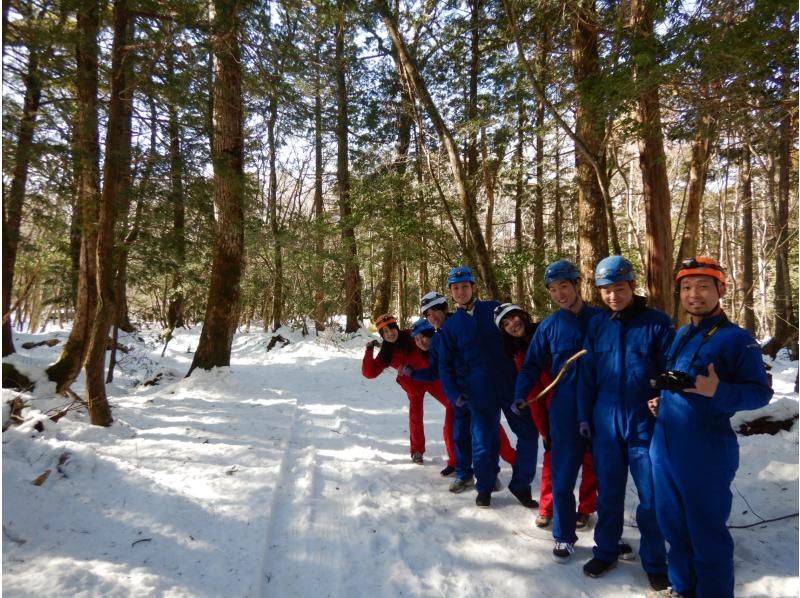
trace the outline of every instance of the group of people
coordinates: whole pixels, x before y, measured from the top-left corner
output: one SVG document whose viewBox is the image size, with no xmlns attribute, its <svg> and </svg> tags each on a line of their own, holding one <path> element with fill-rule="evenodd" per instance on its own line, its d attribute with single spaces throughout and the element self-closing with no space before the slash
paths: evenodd
<svg viewBox="0 0 800 598">
<path fill-rule="evenodd" d="M 408 395 L 412 462 L 423 464 L 424 442 L 421 401 L 427 391 L 445 407 L 444 437 L 449 459 L 442 476 L 455 476 L 449 491 L 458 493 L 475 486 L 477 507 L 490 507 L 492 494 L 502 488 L 497 478 L 500 457 L 513 466 L 508 489 L 527 509 L 540 508 L 535 525 L 552 528 L 554 561 L 565 564 L 572 557 L 579 527 L 585 527 L 596 507 L 593 557 L 583 565 L 584 574 L 597 579 L 615 567 L 619 559 L 636 558 L 633 548 L 622 539 L 626 488 L 629 471 L 638 493 L 636 520 L 641 536 L 638 554 L 655 596 L 733 597 L 733 542 L 726 525 L 732 502 L 730 486 L 738 466 L 738 443 L 728 420 L 735 411 L 763 407 L 772 396 L 759 346 L 751 335 L 728 320 L 720 304 L 726 292 L 725 272 L 716 260 L 700 257 L 682 261 L 676 277 L 681 304 L 691 321 L 676 333 L 671 319 L 636 293 L 634 266 L 622 256 L 610 256 L 598 262 L 593 275 L 604 309 L 586 304 L 580 294 L 581 272 L 570 260 L 556 260 L 545 269 L 544 283 L 557 310 L 537 324 L 520 305 L 477 299 L 475 279 L 469 267 L 455 267 L 448 273 L 448 292 L 457 309 L 450 313 L 447 298 L 434 290 L 423 296 L 420 306 L 422 318 L 403 331 L 389 313 L 375 321 L 382 340 L 377 357 L 373 353 L 378 341 L 369 342 L 362 365 L 362 374 L 371 379 L 390 366 L 398 371 L 397 381 Z M 545 449 L 539 502 L 532 497 L 531 485 L 537 469 L 539 441 Z M 518 440 L 513 449 L 500 421 L 501 411 Z M 582 478 L 576 505 L 575 487 L 580 470 Z"/>
</svg>

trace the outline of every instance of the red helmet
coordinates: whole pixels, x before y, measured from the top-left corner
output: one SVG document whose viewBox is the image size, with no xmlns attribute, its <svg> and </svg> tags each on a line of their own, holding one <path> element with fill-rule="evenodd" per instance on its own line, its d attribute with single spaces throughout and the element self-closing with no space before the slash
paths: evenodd
<svg viewBox="0 0 800 598">
<path fill-rule="evenodd" d="M 683 260 L 681 263 L 675 279 L 677 283 L 684 277 L 692 275 L 702 275 L 714 277 L 725 285 L 725 271 L 721 266 L 718 261 L 711 258 L 701 257 L 696 257 Z"/>
</svg>

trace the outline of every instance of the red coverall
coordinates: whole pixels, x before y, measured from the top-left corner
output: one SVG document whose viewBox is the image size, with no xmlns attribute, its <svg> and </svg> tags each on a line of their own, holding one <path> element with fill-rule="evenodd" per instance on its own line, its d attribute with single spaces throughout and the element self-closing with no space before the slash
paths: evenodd
<svg viewBox="0 0 800 598">
<path fill-rule="evenodd" d="M 448 465 L 455 468 L 455 452 L 452 438 L 454 414 L 453 409 L 445 394 L 439 381 L 416 381 L 407 376 L 398 376 L 395 381 L 406 391 L 409 401 L 410 453 L 425 453 L 425 445 L 423 400 L 426 391 L 445 407 L 445 417 L 443 431 L 443 437 L 448 457 Z M 400 350 L 395 350 L 392 355 L 391 361 L 388 365 L 381 359 L 374 355 L 372 347 L 367 346 L 362 363 L 362 374 L 365 378 L 374 379 L 389 367 L 397 369 L 404 364 L 412 368 L 428 368 L 427 357 L 415 345 L 410 353 L 404 353 Z"/>
<path fill-rule="evenodd" d="M 597 489 L 597 482 L 592 463 L 591 452 L 588 446 L 583 457 L 581 482 L 579 490 L 578 513 L 589 515 L 596 511 Z M 552 517 L 553 513 L 552 486 L 550 465 L 551 455 L 549 450 L 544 451 L 540 490 L 539 509 L 540 515 Z M 541 399 L 530 405 L 529 410 L 542 438 L 549 440 L 549 409 L 553 394 L 552 390 L 545 398 Z M 529 400 L 533 398 L 552 381 L 551 372 L 544 370 L 537 383 L 528 395 Z M 515 356 L 515 361 L 518 371 L 525 357 L 525 351 L 520 351 Z"/>
</svg>

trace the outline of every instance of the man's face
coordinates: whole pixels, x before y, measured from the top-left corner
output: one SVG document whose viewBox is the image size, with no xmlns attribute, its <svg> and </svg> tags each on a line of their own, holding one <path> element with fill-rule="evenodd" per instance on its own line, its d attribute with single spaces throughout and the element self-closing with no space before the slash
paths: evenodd
<svg viewBox="0 0 800 598">
<path fill-rule="evenodd" d="M 455 282 L 450 287 L 450 293 L 454 301 L 459 305 L 466 305 L 472 300 L 474 283 L 469 282 Z"/>
<path fill-rule="evenodd" d="M 434 308 L 430 308 L 425 312 L 424 316 L 428 322 L 437 330 L 441 328 L 446 318 L 446 311 Z"/>
<path fill-rule="evenodd" d="M 423 334 L 417 334 L 414 338 L 415 343 L 420 350 L 424 351 L 428 351 L 430 347 L 431 342 L 431 338 Z"/>
<path fill-rule="evenodd" d="M 526 329 L 525 322 L 521 316 L 515 312 L 512 313 L 503 318 L 501 322 L 501 326 L 504 331 L 511 336 L 517 338 L 522 338 L 525 334 Z"/>
<path fill-rule="evenodd" d="M 712 314 L 718 306 L 720 299 L 724 296 L 726 288 L 724 284 L 719 282 L 713 277 L 701 275 L 690 275 L 683 277 L 680 281 L 680 298 L 682 307 L 692 316 L 704 317 Z"/>
<path fill-rule="evenodd" d="M 399 336 L 399 330 L 393 326 L 385 326 L 380 332 L 383 339 L 389 343 L 393 343 L 397 341 Z"/>
<path fill-rule="evenodd" d="M 576 282 L 566 280 L 558 280 L 551 283 L 547 288 L 552 301 L 561 308 L 572 310 L 577 306 L 579 298 Z"/>
<path fill-rule="evenodd" d="M 612 311 L 617 312 L 622 311 L 633 303 L 633 289 L 632 284 L 628 281 L 623 281 L 599 287 L 601 299 Z"/>
</svg>

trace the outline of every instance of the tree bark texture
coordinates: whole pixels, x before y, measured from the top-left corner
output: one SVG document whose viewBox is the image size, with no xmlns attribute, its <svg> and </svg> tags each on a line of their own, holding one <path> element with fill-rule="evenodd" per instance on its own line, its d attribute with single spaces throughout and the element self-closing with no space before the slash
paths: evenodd
<svg viewBox="0 0 800 598">
<path fill-rule="evenodd" d="M 739 191 L 741 239 L 742 247 L 738 286 L 740 294 L 740 299 L 739 303 L 743 312 L 739 320 L 742 326 L 755 336 L 756 326 L 753 297 L 754 293 L 754 279 L 753 275 L 754 263 L 753 256 L 754 252 L 753 239 L 753 201 L 750 152 L 747 144 L 743 144 L 740 155 L 739 172 Z"/>
<path fill-rule="evenodd" d="M 575 158 L 578 193 L 578 266 L 582 274 L 582 295 L 585 300 L 597 302 L 593 273 L 595 264 L 608 254 L 608 224 L 604 197 L 593 162 L 584 154 L 589 153 L 595 162 L 605 168 L 603 137 L 605 118 L 592 96 L 591 83 L 600 76 L 598 57 L 598 22 L 594 0 L 576 0 L 572 6 L 572 59 L 576 90 L 576 136 L 584 142 L 587 152 L 576 151 Z"/>
<path fill-rule="evenodd" d="M 80 212 L 81 241 L 75 316 L 69 337 L 57 361 L 47 368 L 48 378 L 56 383 L 57 392 L 64 392 L 77 377 L 83 364 L 88 346 L 91 324 L 96 312 L 97 302 L 97 244 L 99 213 L 99 151 L 97 109 L 98 79 L 98 49 L 97 36 L 99 24 L 99 7 L 96 1 L 79 3 L 77 12 L 76 81 L 75 147 L 77 182 L 77 198 L 76 207 Z"/>
<path fill-rule="evenodd" d="M 214 169 L 214 202 L 218 214 L 210 286 L 202 332 L 189 374 L 197 367 L 204 369 L 229 365 L 232 341 L 238 321 L 241 294 L 240 283 L 243 266 L 244 240 L 243 205 L 244 201 L 242 76 L 240 42 L 241 28 L 237 2 L 233 0 L 218 0 L 214 3 L 215 13 L 213 21 L 212 45 L 214 54 L 215 74 L 213 89 L 214 101 L 213 163 Z"/>
<path fill-rule="evenodd" d="M 664 149 L 658 84 L 656 79 L 657 61 L 654 34 L 654 0 L 631 0 L 632 48 L 634 55 L 634 78 L 638 87 L 638 96 L 636 116 L 639 129 L 639 140 L 640 168 L 642 174 L 647 242 L 647 262 L 646 277 L 650 306 L 672 313 L 673 291 L 673 252 L 671 218 L 671 201 Z"/>
<path fill-rule="evenodd" d="M 115 230 L 117 207 L 122 194 L 126 192 L 125 186 L 128 176 L 130 149 L 129 110 L 131 99 L 131 90 L 128 85 L 126 61 L 130 59 L 130 54 L 126 47 L 129 17 L 126 0 L 115 0 L 113 7 L 113 33 L 111 83 L 105 150 L 103 185 L 100 204 L 97 246 L 97 301 L 85 364 L 87 400 L 91 424 L 107 426 L 113 421 L 105 390 L 105 357 L 109 331 L 115 312 L 115 270 L 114 266 Z"/>
<path fill-rule="evenodd" d="M 349 122 L 346 71 L 345 39 L 346 35 L 346 10 L 344 2 L 340 2 L 335 37 L 335 49 L 337 110 L 336 134 L 337 138 L 337 180 L 342 240 L 345 253 L 344 258 L 346 333 L 356 332 L 360 328 L 363 311 L 361 292 L 361 283 L 354 226 L 352 220 L 352 210 L 350 202 L 350 189 L 348 129 Z"/>
</svg>

